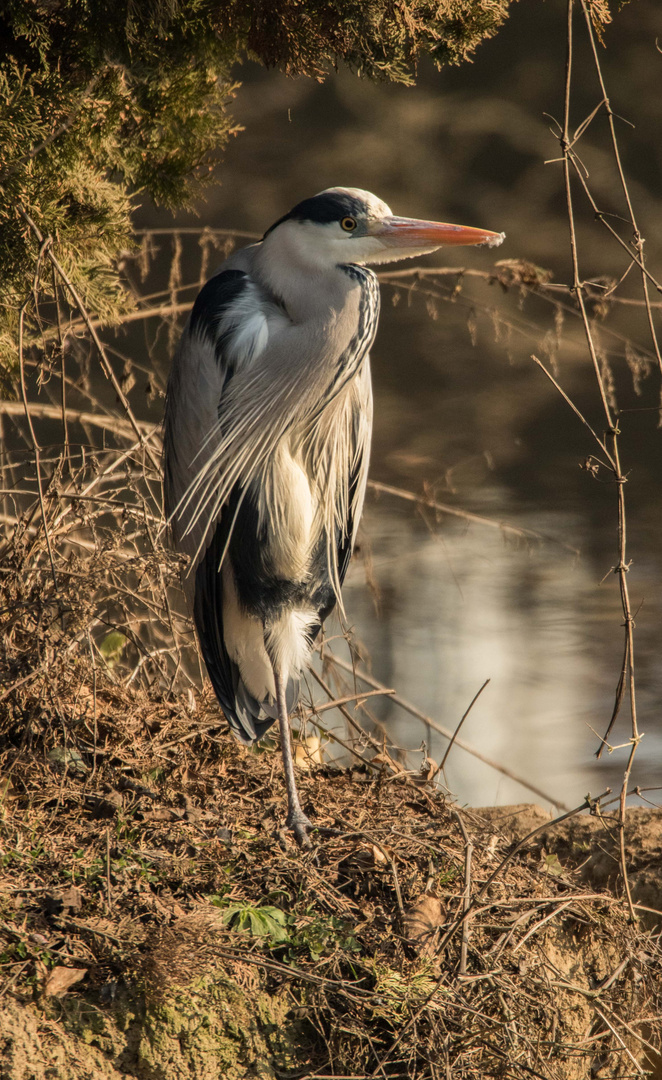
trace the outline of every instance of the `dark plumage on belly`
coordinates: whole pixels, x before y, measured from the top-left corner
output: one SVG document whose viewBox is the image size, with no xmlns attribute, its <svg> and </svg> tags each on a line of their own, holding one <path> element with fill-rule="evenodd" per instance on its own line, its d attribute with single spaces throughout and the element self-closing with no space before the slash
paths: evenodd
<svg viewBox="0 0 662 1080">
<path fill-rule="evenodd" d="M 246 612 L 261 618 L 267 627 L 285 611 L 296 607 L 318 611 L 333 608 L 333 592 L 328 573 L 326 547 L 322 538 L 311 555 L 308 574 L 305 580 L 291 580 L 278 575 L 275 571 L 269 553 L 272 542 L 278 544 L 278 537 L 269 537 L 267 527 L 259 523 L 256 493 L 249 489 L 239 508 L 229 548 L 229 554 L 240 604 Z M 237 509 L 240 493 L 236 488 L 225 513 L 231 521 Z"/>
</svg>

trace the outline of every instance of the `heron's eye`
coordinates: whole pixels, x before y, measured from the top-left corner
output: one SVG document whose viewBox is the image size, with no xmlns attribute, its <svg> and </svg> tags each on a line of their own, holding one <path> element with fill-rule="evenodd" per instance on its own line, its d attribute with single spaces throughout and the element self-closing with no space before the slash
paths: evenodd
<svg viewBox="0 0 662 1080">
<path fill-rule="evenodd" d="M 344 231 L 351 232 L 355 230 L 357 226 L 357 221 L 352 217 L 348 216 L 341 219 L 340 223 L 341 227 Z"/>
</svg>

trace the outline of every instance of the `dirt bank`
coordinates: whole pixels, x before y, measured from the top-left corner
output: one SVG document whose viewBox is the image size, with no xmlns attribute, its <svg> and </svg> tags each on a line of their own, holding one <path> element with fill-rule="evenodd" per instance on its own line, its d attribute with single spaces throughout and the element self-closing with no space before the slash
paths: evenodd
<svg viewBox="0 0 662 1080">
<path fill-rule="evenodd" d="M 550 825 L 507 861 L 516 841 L 550 819 L 535 805 L 458 811 L 420 777 L 391 771 L 310 769 L 300 779 L 304 803 L 319 829 L 312 854 L 301 853 L 282 830 L 285 795 L 276 751 L 249 753 L 211 729 L 192 738 L 173 728 L 171 707 L 152 705 L 151 738 L 127 739 L 128 730 L 145 728 L 139 707 L 121 717 L 110 699 L 97 721 L 114 735 L 94 764 L 73 750 L 37 740 L 18 755 L 3 787 L 0 1008 L 0 1079 L 64 1080 L 139 1076 L 149 1080 L 344 1077 L 536 1076 L 551 1080 L 628 1076 L 652 1059 L 658 1041 L 662 958 L 653 923 L 660 900 L 662 812 L 628 811 L 627 848 L 633 893 L 642 919 L 633 926 L 621 898 L 615 815 L 583 813 L 558 826 Z"/>
</svg>

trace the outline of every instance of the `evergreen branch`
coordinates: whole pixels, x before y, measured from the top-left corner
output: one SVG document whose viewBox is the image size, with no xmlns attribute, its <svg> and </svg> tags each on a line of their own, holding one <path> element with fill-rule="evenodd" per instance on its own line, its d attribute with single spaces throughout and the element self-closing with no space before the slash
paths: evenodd
<svg viewBox="0 0 662 1080">
<path fill-rule="evenodd" d="M 102 72 L 92 77 L 76 105 L 54 131 L 31 150 L 17 159 L 12 166 L 0 173 L 0 185 L 16 174 L 21 166 L 34 158 L 42 151 L 52 144 L 58 138 L 72 127 L 86 99 L 88 99 L 93 89 L 97 85 L 103 74 Z"/>
</svg>

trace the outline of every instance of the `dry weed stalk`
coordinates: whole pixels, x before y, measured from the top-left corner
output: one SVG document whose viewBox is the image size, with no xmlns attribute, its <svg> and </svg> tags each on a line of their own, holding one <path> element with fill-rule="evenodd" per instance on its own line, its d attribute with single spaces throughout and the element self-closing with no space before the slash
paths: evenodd
<svg viewBox="0 0 662 1080">
<path fill-rule="evenodd" d="M 626 803 L 634 758 L 642 736 L 639 730 L 636 702 L 634 646 L 634 621 L 627 578 L 631 563 L 628 558 L 627 543 L 625 487 L 627 475 L 621 464 L 620 431 L 611 387 L 606 384 L 606 373 L 587 308 L 588 290 L 581 276 L 572 182 L 573 176 L 578 180 L 596 218 L 609 232 L 640 271 L 641 285 L 653 353 L 662 372 L 662 358 L 655 328 L 649 290 L 650 282 L 662 293 L 662 288 L 647 268 L 643 247 L 644 239 L 638 226 L 621 159 L 615 125 L 615 116 L 606 88 L 598 55 L 590 7 L 585 0 L 567 0 L 567 51 L 563 124 L 555 122 L 561 149 L 572 262 L 573 279 L 571 289 L 584 329 L 587 347 L 593 366 L 604 421 L 604 436 L 599 436 L 580 410 L 537 357 L 533 357 L 587 429 L 599 450 L 599 455 L 593 458 L 595 473 L 604 468 L 611 473 L 617 494 L 617 562 L 612 571 L 618 575 L 624 624 L 624 642 L 623 659 L 611 717 L 597 753 L 598 758 L 606 746 L 626 695 L 629 702 L 631 731 L 628 756 L 623 776 L 619 805 L 619 827 L 622 878 L 631 918 L 636 919 L 628 877 L 625 847 Z M 606 214 L 602 213 L 591 193 L 587 172 L 578 154 L 577 147 L 590 125 L 603 110 L 607 115 L 613 156 L 632 234 L 631 243 L 623 241 Z M 571 105 L 574 47 L 574 17 L 576 5 L 583 15 L 602 99 L 588 117 L 571 133 Z"/>
</svg>

